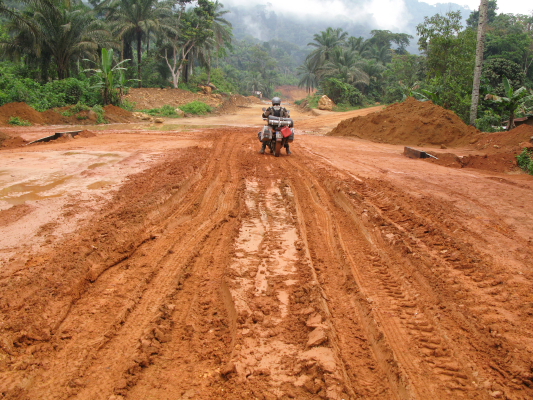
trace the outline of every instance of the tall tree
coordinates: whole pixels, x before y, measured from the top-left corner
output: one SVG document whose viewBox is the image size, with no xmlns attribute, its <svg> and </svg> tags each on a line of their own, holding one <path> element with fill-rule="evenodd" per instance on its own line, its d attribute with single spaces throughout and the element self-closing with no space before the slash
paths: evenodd
<svg viewBox="0 0 533 400">
<path fill-rule="evenodd" d="M 306 59 L 303 64 L 297 68 L 297 73 L 300 78 L 298 85 L 300 87 L 305 87 L 308 94 L 310 94 L 314 89 L 318 87 L 318 79 L 317 66 L 313 59 Z"/>
<path fill-rule="evenodd" d="M 216 4 L 208 0 L 198 0 L 198 6 L 188 10 L 174 17 L 174 22 L 173 29 L 169 30 L 165 44 L 162 49 L 166 63 L 171 73 L 174 87 L 177 88 L 179 81 L 188 61 L 189 54 L 198 46 L 202 46 L 210 39 L 214 38 L 213 25 L 214 18 L 216 11 Z"/>
<path fill-rule="evenodd" d="M 113 23 L 113 30 L 119 39 L 130 38 L 134 38 L 137 46 L 137 67 L 138 71 L 139 87 L 142 87 L 141 76 L 142 42 L 147 39 L 150 32 L 162 32 L 173 28 L 165 22 L 173 15 L 170 3 L 162 3 L 157 0 L 106 0 L 100 5 L 101 9 L 107 12 L 107 19 Z"/>
<path fill-rule="evenodd" d="M 78 1 L 48 0 L 24 0 L 23 3 L 28 6 L 22 12 L 1 6 L 0 11 L 10 19 L 8 29 L 13 40 L 1 45 L 6 53 L 15 57 L 25 54 L 35 58 L 46 60 L 46 64 L 56 63 L 58 79 L 69 78 L 71 65 L 76 61 L 95 54 L 99 45 L 106 45 L 111 44 L 106 31 L 101 21 L 96 20 L 91 10 Z"/>
<path fill-rule="evenodd" d="M 472 98 L 470 114 L 470 124 L 474 126 L 477 115 L 479 100 L 479 93 L 483 62 L 483 58 L 485 38 L 485 29 L 488 22 L 488 0 L 481 0 L 479 11 L 479 19 L 477 35 L 476 60 L 475 62 Z"/>
<path fill-rule="evenodd" d="M 325 77 L 335 77 L 351 85 L 360 84 L 369 85 L 369 76 L 363 69 L 365 62 L 357 53 L 343 47 L 336 47 L 333 52 L 331 52 L 330 58 L 321 69 L 321 74 Z"/>
<path fill-rule="evenodd" d="M 309 56 L 318 64 L 322 64 L 330 59 L 332 51 L 337 47 L 344 44 L 345 40 L 348 35 L 349 34 L 340 28 L 334 29 L 329 26 L 326 30 L 314 35 L 313 42 L 308 43 L 308 46 L 314 47 L 315 49 Z"/>
</svg>

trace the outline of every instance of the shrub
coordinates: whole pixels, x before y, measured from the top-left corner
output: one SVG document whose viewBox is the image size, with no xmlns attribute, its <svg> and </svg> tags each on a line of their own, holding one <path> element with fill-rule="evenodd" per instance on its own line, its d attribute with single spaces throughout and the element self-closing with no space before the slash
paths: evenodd
<svg viewBox="0 0 533 400">
<path fill-rule="evenodd" d="M 68 117 L 72 116 L 82 111 L 87 111 L 92 109 L 88 106 L 84 104 L 78 103 L 77 104 L 71 107 L 67 110 L 66 111 L 62 111 L 61 114 Z"/>
<path fill-rule="evenodd" d="M 295 104 L 305 107 L 314 108 L 318 108 L 318 103 L 321 96 L 316 94 L 314 95 L 310 95 L 303 99 L 295 101 Z"/>
<path fill-rule="evenodd" d="M 190 114 L 203 115 L 210 113 L 213 110 L 210 106 L 205 103 L 198 101 L 194 101 L 192 102 L 182 106 L 180 106 L 180 109 L 186 113 Z"/>
<path fill-rule="evenodd" d="M 17 116 L 13 117 L 10 117 L 8 122 L 12 125 L 23 126 L 30 126 L 32 125 L 30 121 L 22 119 Z"/>
<path fill-rule="evenodd" d="M 533 151 L 532 149 L 524 148 L 521 154 L 516 156 L 517 158 L 518 165 L 525 171 L 529 174 L 533 175 Z"/>
<path fill-rule="evenodd" d="M 62 107 L 80 102 L 91 105 L 98 104 L 99 91 L 91 89 L 89 81 L 84 81 L 73 78 L 52 81 L 42 85 L 34 80 L 27 78 L 22 78 L 8 71 L 2 72 L 0 67 L 0 105 L 12 102 L 24 102 L 39 111 L 44 111 L 56 107 Z"/>
<path fill-rule="evenodd" d="M 356 88 L 338 79 L 334 78 L 328 78 L 322 82 L 322 87 L 324 94 L 328 96 L 332 100 L 336 103 L 345 103 L 349 104 L 353 106 L 358 105 L 362 105 L 364 98 L 363 94 Z"/>
<path fill-rule="evenodd" d="M 177 114 L 174 107 L 170 105 L 164 105 L 163 107 L 159 108 L 150 109 L 146 110 L 142 110 L 142 113 L 143 112 L 150 115 L 160 117 L 179 118 L 180 116 L 181 115 Z"/>
<path fill-rule="evenodd" d="M 484 132 L 498 132 L 503 130 L 502 125 L 501 118 L 490 110 L 486 110 L 483 116 L 475 120 L 475 126 L 480 130 Z"/>
<path fill-rule="evenodd" d="M 92 111 L 94 111 L 97 115 L 97 121 L 95 121 L 99 124 L 104 124 L 108 122 L 105 119 L 105 111 L 102 106 L 98 105 L 96 105 L 92 107 Z"/>
</svg>

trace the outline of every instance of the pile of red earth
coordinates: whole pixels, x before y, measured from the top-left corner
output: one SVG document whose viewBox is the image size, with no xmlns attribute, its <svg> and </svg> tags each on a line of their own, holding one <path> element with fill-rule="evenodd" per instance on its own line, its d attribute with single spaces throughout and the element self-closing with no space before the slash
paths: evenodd
<svg viewBox="0 0 533 400">
<path fill-rule="evenodd" d="M 94 111 L 88 110 L 81 111 L 71 116 L 65 116 L 60 112 L 68 111 L 72 106 L 63 107 L 57 110 L 48 110 L 44 112 L 37 111 L 25 103 L 9 103 L 0 107 L 0 126 L 13 126 L 9 124 L 10 119 L 17 117 L 21 120 L 27 121 L 33 125 L 78 125 L 97 124 L 97 115 Z M 113 123 L 123 123 L 130 122 L 133 118 L 132 113 L 121 108 L 111 105 L 104 107 L 106 121 Z"/>
<path fill-rule="evenodd" d="M 483 150 L 484 155 L 471 155 L 460 157 L 451 153 L 442 153 L 432 152 L 432 154 L 438 157 L 438 160 L 428 159 L 427 161 L 449 167 L 462 168 L 473 168 L 495 172 L 511 172 L 520 170 L 516 157 L 526 147 L 533 148 L 533 143 L 530 141 L 533 136 L 533 127 L 528 125 L 522 125 L 508 132 L 486 133 L 475 145 L 476 149 Z"/>
<path fill-rule="evenodd" d="M 531 145 L 530 141 L 533 136 L 533 126 L 523 124 L 514 129 L 508 131 L 493 133 L 486 133 L 483 138 L 476 143 L 475 148 L 486 150 L 493 149 L 496 151 L 499 149 L 508 149 L 516 150 L 516 148 L 523 149 L 527 144 Z"/>
<path fill-rule="evenodd" d="M 250 107 L 251 104 L 260 102 L 259 98 L 252 96 L 247 97 L 237 94 L 232 95 L 228 98 L 217 108 L 216 112 L 223 114 L 228 114 L 235 113 L 239 107 Z"/>
<path fill-rule="evenodd" d="M 472 168 L 486 171 L 502 173 L 516 172 L 520 171 L 516 158 L 517 152 L 508 151 L 498 153 L 479 155 L 469 155 L 460 157 L 452 153 L 444 153 L 432 152 L 432 154 L 439 159 L 428 158 L 423 160 L 432 163 L 453 168 Z"/>
<path fill-rule="evenodd" d="M 34 125 L 43 125 L 48 124 L 48 119 L 49 115 L 42 115 L 44 114 L 37 111 L 25 103 L 8 103 L 0 107 L 0 125 L 9 126 L 9 122 L 11 118 L 17 117 L 21 120 L 27 121 Z"/>
<path fill-rule="evenodd" d="M 212 107 L 216 107 L 220 105 L 222 101 L 222 96 L 217 94 L 211 95 L 207 95 L 200 93 L 194 93 L 186 90 L 169 88 L 155 89 L 157 88 L 131 88 L 125 98 L 129 102 L 134 104 L 136 110 L 141 110 L 150 109 L 163 107 L 165 105 L 170 105 L 176 108 L 182 105 L 195 101 L 200 101 L 206 103 Z"/>
<path fill-rule="evenodd" d="M 430 102 L 422 102 L 409 97 L 405 102 L 393 104 L 381 111 L 364 116 L 356 117 L 342 121 L 329 135 L 334 136 L 351 136 L 382 143 L 422 146 L 441 145 L 456 147 L 472 144 L 479 140 L 482 133 L 472 126 L 466 125 L 454 112 L 445 109 Z"/>
</svg>

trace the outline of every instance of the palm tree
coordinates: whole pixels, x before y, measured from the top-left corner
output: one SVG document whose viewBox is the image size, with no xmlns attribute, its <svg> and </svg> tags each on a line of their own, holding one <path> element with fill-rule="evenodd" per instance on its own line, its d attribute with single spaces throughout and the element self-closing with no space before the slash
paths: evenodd
<svg viewBox="0 0 533 400">
<path fill-rule="evenodd" d="M 223 4 L 215 1 L 213 10 L 212 21 L 208 29 L 212 31 L 212 35 L 207 35 L 203 41 L 195 42 L 191 44 L 191 50 L 188 55 L 186 64 L 187 68 L 184 80 L 187 80 L 192 73 L 193 66 L 197 63 L 207 68 L 208 74 L 208 84 L 210 83 L 211 61 L 214 53 L 224 47 L 231 43 L 232 35 L 232 24 L 222 17 L 230 11 L 223 9 Z"/>
<path fill-rule="evenodd" d="M 314 42 L 307 43 L 316 49 L 307 57 L 312 59 L 318 66 L 330 60 L 331 52 L 337 47 L 343 45 L 348 34 L 340 28 L 335 29 L 328 27 L 326 31 L 322 31 L 318 34 L 314 34 Z"/>
<path fill-rule="evenodd" d="M 142 42 L 147 39 L 150 32 L 160 32 L 173 29 L 165 22 L 173 15 L 171 7 L 168 3 L 161 3 L 157 0 L 106 0 L 99 8 L 108 12 L 107 19 L 112 22 L 114 32 L 119 39 L 130 38 L 134 38 L 137 46 L 137 65 L 138 71 L 139 87 L 142 87 L 141 76 Z"/>
<path fill-rule="evenodd" d="M 217 46 L 217 50 L 224 46 L 228 46 L 231 42 L 232 36 L 232 24 L 223 17 L 223 16 L 231 11 L 227 10 L 222 10 L 224 5 L 217 0 L 214 3 L 214 10 L 212 28 L 216 45 Z"/>
<path fill-rule="evenodd" d="M 315 62 L 311 59 L 307 58 L 302 65 L 297 68 L 297 75 L 301 77 L 298 86 L 301 87 L 305 87 L 307 92 L 310 94 L 312 90 L 318 87 L 318 79 L 317 66 Z"/>
<path fill-rule="evenodd" d="M 245 82 L 247 88 L 254 92 L 257 91 L 261 91 L 265 89 L 265 84 L 264 86 L 262 75 L 258 72 L 254 72 L 246 77 Z"/>
<path fill-rule="evenodd" d="M 366 89 L 370 89 L 374 88 L 382 92 L 383 90 L 381 83 L 383 76 L 383 72 L 387 69 L 384 65 L 379 62 L 375 60 L 366 60 L 365 64 L 360 68 L 368 75 L 369 79 L 369 84 L 360 90 L 364 93 L 366 93 Z"/>
<path fill-rule="evenodd" d="M 364 51 L 363 56 L 369 59 L 374 59 L 380 62 L 384 65 L 389 64 L 392 59 L 392 50 L 387 45 L 379 46 L 376 44 L 370 46 Z"/>
<path fill-rule="evenodd" d="M 342 47 L 337 47 L 330 55 L 330 60 L 326 62 L 322 70 L 323 76 L 330 77 L 336 77 L 352 85 L 359 84 L 369 85 L 369 76 L 363 69 L 366 63 L 360 57 L 357 53 Z"/>
<path fill-rule="evenodd" d="M 60 0 L 23 0 L 29 6 L 25 11 L 7 10 L 3 7 L 1 11 L 10 19 L 8 30 L 13 38 L 11 42 L 2 45 L 3 50 L 9 55 L 16 57 L 17 55 L 26 54 L 35 59 L 42 58 L 45 65 L 55 62 L 59 79 L 69 78 L 71 63 L 86 56 L 93 56 L 100 45 L 110 44 L 102 22 L 95 19 L 94 15 L 86 6 Z"/>
<path fill-rule="evenodd" d="M 350 36 L 346 42 L 346 47 L 351 50 L 356 52 L 360 55 L 362 56 L 367 49 L 371 44 L 371 42 L 367 40 L 366 40 L 362 37 L 356 37 Z"/>
</svg>

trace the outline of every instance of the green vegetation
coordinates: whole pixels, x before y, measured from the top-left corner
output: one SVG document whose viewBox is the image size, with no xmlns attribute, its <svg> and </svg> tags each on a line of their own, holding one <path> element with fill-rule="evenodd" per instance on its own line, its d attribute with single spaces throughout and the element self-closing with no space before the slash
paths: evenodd
<svg viewBox="0 0 533 400">
<path fill-rule="evenodd" d="M 187 114 L 204 115 L 212 112 L 212 107 L 200 101 L 193 101 L 193 102 L 183 105 L 179 107 L 183 112 Z M 170 105 L 164 105 L 163 107 L 146 110 L 142 110 L 143 112 L 153 116 L 162 117 L 176 118 L 180 118 L 182 116 L 176 112 L 176 108 Z"/>
<path fill-rule="evenodd" d="M 105 111 L 103 107 L 99 105 L 96 105 L 92 107 L 92 111 L 96 113 L 97 115 L 97 124 L 103 124 L 107 123 L 107 120 L 105 120 Z"/>
<path fill-rule="evenodd" d="M 533 99 L 533 95 L 523 86 L 516 90 L 512 86 L 508 78 L 504 76 L 503 80 L 504 96 L 491 95 L 487 95 L 487 99 L 492 101 L 500 106 L 504 116 L 505 114 L 508 118 L 507 130 L 513 129 L 515 126 L 514 121 L 516 113 L 520 106 L 522 106 L 529 101 Z"/>
<path fill-rule="evenodd" d="M 518 165 L 525 171 L 530 174 L 533 175 L 533 151 L 532 149 L 524 148 L 521 154 L 516 156 L 517 158 Z"/>
<path fill-rule="evenodd" d="M 354 106 L 375 103 L 392 103 L 413 96 L 422 101 L 430 101 L 456 112 L 465 122 L 469 122 L 476 47 L 478 12 L 472 12 L 465 28 L 459 11 L 450 11 L 445 14 L 426 16 L 423 22 L 417 26 L 419 55 L 409 54 L 406 49 L 413 38 L 409 35 L 382 30 L 372 30 L 368 39 L 351 36 L 343 29 L 331 27 L 314 35 L 313 41 L 309 43 L 310 53 L 298 68 L 299 84 L 310 92 L 317 88 L 319 93 L 328 95 L 334 102 Z M 526 95 L 533 86 L 533 16 L 506 14 L 498 14 L 496 1 L 490 0 L 489 5 L 489 24 L 484 55 L 485 61 L 481 78 L 481 102 L 476 123 L 481 129 L 492 131 L 497 130 L 504 120 L 509 120 L 532 113 L 533 99 Z"/>
<path fill-rule="evenodd" d="M 153 116 L 162 117 L 175 118 L 179 118 L 180 116 L 176 111 L 175 107 L 174 107 L 170 105 L 164 105 L 164 106 L 160 108 L 156 108 L 148 110 L 141 110 L 145 113 Z"/>
<path fill-rule="evenodd" d="M 181 110 L 188 114 L 203 115 L 210 113 L 213 109 L 208 105 L 200 101 L 194 101 L 192 102 L 187 104 L 179 107 Z"/>
<path fill-rule="evenodd" d="M 200 85 L 210 85 L 216 93 L 240 93 L 247 96 L 259 90 L 266 98 L 276 95 L 276 86 L 299 85 L 310 93 L 327 94 L 343 110 L 372 104 L 398 102 L 410 96 L 453 110 L 465 121 L 469 120 L 479 12 L 472 12 L 464 27 L 462 15 L 456 11 L 427 16 L 417 27 L 419 55 L 407 52 L 414 37 L 407 34 L 367 28 L 363 25 L 345 24 L 344 28 L 309 24 L 301 29 L 272 29 L 289 18 L 276 11 L 266 12 L 264 7 L 256 7 L 253 12 L 261 35 L 270 31 L 272 39 L 265 42 L 246 35 L 242 8 L 235 6 L 235 27 L 227 20 L 232 16 L 219 0 L 180 0 L 173 2 L 150 0 L 89 0 L 90 6 L 80 0 L 22 0 L 0 2 L 0 105 L 11 102 L 25 102 L 40 111 L 77 104 L 93 107 L 114 104 L 132 110 L 133 105 L 123 101 L 123 96 L 131 86 L 182 88 L 197 92 Z M 495 130 L 505 121 L 531 114 L 533 103 L 529 89 L 533 87 L 533 15 L 499 14 L 496 0 L 489 0 L 489 15 L 480 92 L 480 102 L 476 123 L 483 130 Z M 185 113 L 204 114 L 210 112 L 208 105 L 193 103 L 184 108 Z M 174 110 L 164 108 L 150 111 L 151 115 L 174 116 Z M 306 99 L 308 106 L 317 106 L 317 96 Z M 433 8 L 420 5 L 416 12 L 427 12 Z M 105 119 L 102 111 L 98 115 L 101 122 Z"/>
<path fill-rule="evenodd" d="M 84 104 L 78 103 L 77 104 L 65 111 L 62 111 L 61 114 L 68 117 L 75 115 L 82 111 L 88 111 L 92 108 Z"/>
<path fill-rule="evenodd" d="M 22 119 L 16 116 L 14 117 L 10 117 L 8 122 L 10 125 L 23 126 L 30 126 L 32 125 L 30 121 Z"/>
<path fill-rule="evenodd" d="M 113 66 L 113 50 L 111 49 L 102 48 L 99 68 L 86 70 L 94 72 L 97 80 L 95 87 L 99 89 L 101 93 L 101 97 L 104 105 L 112 104 L 119 105 L 122 103 L 122 97 L 128 81 L 125 76 L 125 68 L 120 66 L 130 60 L 124 60 Z"/>
</svg>

